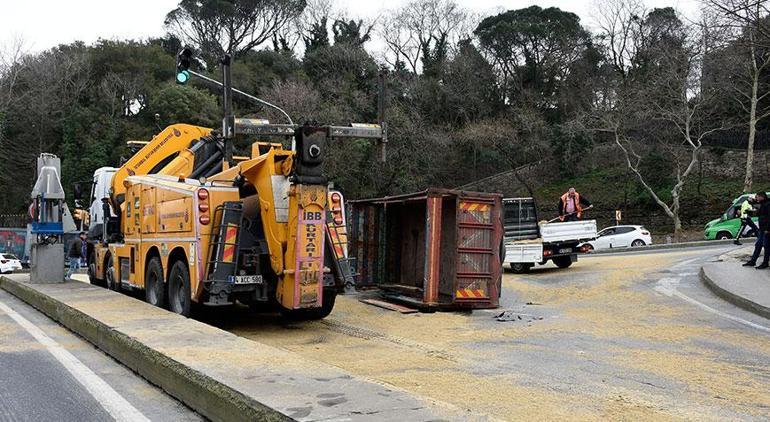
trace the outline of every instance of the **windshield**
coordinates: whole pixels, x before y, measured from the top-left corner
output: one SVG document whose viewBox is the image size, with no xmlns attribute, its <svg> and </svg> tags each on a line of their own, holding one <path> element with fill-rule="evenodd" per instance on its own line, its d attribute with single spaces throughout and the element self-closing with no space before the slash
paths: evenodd
<svg viewBox="0 0 770 422">
<path fill-rule="evenodd" d="M 4 259 L 18 259 L 15 255 L 9 254 L 4 254 L 2 255 Z"/>
</svg>

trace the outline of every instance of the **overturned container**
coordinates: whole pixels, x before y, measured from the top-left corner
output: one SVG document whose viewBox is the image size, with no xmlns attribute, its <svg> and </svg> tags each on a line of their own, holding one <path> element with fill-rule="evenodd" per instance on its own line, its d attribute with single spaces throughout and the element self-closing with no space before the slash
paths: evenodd
<svg viewBox="0 0 770 422">
<path fill-rule="evenodd" d="M 387 297 L 424 309 L 467 309 L 494 308 L 498 307 L 501 284 L 501 250 L 503 246 L 502 197 L 496 194 L 440 189 L 432 189 L 418 193 L 373 199 L 350 201 L 350 255 L 356 260 L 358 273 L 357 287 L 379 287 Z"/>
</svg>

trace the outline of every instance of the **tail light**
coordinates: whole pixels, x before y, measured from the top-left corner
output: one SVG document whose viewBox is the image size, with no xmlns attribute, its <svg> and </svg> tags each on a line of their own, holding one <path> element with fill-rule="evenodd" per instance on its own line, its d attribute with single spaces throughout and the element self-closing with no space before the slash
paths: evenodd
<svg viewBox="0 0 770 422">
<path fill-rule="evenodd" d="M 549 256 L 553 254 L 554 253 L 550 250 L 547 249 L 543 251 L 543 256 Z"/>
<path fill-rule="evenodd" d="M 646 231 L 642 231 L 641 234 L 646 236 L 650 234 L 650 233 Z"/>
<path fill-rule="evenodd" d="M 197 196 L 199 201 L 198 205 L 199 217 L 198 222 L 203 225 L 208 225 L 210 222 L 210 216 L 209 195 L 209 191 L 205 189 L 199 189 L 197 192 Z"/>
<path fill-rule="evenodd" d="M 582 253 L 586 253 L 590 252 L 590 247 L 587 245 L 582 245 L 580 249 Z"/>
<path fill-rule="evenodd" d="M 344 224 L 344 221 L 342 207 L 342 195 L 338 192 L 335 191 L 330 193 L 329 200 L 329 204 L 328 209 L 330 210 L 334 224 L 339 226 Z"/>
</svg>

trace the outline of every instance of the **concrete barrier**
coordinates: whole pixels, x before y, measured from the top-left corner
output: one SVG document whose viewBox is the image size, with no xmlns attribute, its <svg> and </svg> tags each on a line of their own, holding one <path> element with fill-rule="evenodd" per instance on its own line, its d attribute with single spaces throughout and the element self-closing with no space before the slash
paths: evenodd
<svg viewBox="0 0 770 422">
<path fill-rule="evenodd" d="M 404 420 L 463 419 L 459 412 L 368 380 L 354 377 L 338 368 L 301 357 L 294 353 L 242 338 L 194 320 L 185 318 L 121 294 L 79 282 L 43 285 L 32 285 L 21 282 L 22 275 L 0 278 L 0 287 L 29 304 L 76 333 L 204 416 L 214 421 L 359 420 L 376 415 L 379 419 Z"/>
<path fill-rule="evenodd" d="M 590 253 L 589 255 L 596 255 L 617 253 L 638 252 L 657 250 L 675 249 L 701 247 L 728 245 L 732 244 L 733 239 L 729 239 L 727 240 L 710 240 L 685 242 L 665 244 L 655 244 L 646 246 L 605 249 L 595 251 Z"/>
</svg>

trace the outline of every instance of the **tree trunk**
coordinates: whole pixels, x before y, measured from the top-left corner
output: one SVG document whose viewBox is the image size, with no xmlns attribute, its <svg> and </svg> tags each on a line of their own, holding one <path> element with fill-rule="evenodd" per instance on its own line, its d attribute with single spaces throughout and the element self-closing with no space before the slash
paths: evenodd
<svg viewBox="0 0 770 422">
<path fill-rule="evenodd" d="M 753 180 L 754 147 L 756 134 L 757 116 L 758 91 L 759 79 L 759 72 L 756 65 L 756 58 L 754 54 L 754 48 L 752 43 L 751 51 L 752 53 L 752 63 L 753 67 L 752 82 L 752 86 L 749 122 L 749 132 L 747 146 L 747 152 L 746 171 L 744 183 L 744 192 L 750 192 L 752 188 Z"/>
<path fill-rule="evenodd" d="M 683 232 L 681 220 L 678 214 L 679 213 L 675 213 L 672 218 L 674 223 L 674 239 L 678 242 L 682 240 Z"/>
</svg>

